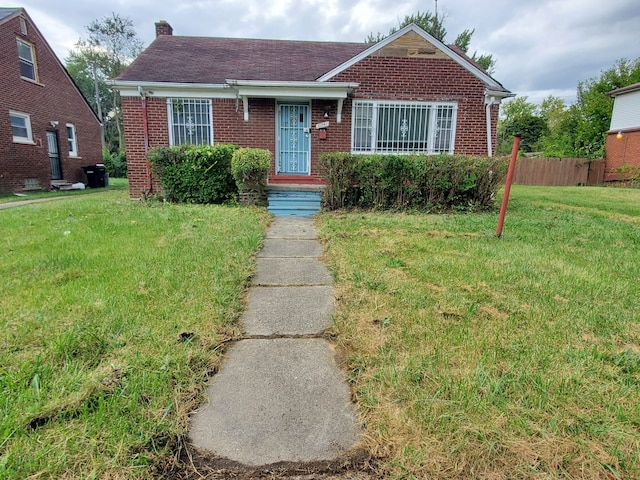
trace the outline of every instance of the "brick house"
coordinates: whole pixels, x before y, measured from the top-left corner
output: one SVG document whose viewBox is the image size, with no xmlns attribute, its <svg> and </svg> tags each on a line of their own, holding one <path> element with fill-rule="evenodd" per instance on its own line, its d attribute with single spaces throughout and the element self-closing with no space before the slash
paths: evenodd
<svg viewBox="0 0 640 480">
<path fill-rule="evenodd" d="M 606 166 L 605 173 L 605 180 L 621 180 L 621 175 L 614 170 L 625 165 L 640 169 L 640 83 L 627 86 L 614 90 L 608 94 L 614 98 L 614 104 L 610 128 L 607 134 L 605 149 L 606 149 L 605 162 Z"/>
<path fill-rule="evenodd" d="M 81 167 L 101 161 L 100 123 L 90 106 L 27 13 L 23 8 L 0 8 L 0 193 L 9 193 L 43 189 L 48 190 L 53 184 L 62 185 L 77 182 L 86 182 L 86 177 Z"/>
<path fill-rule="evenodd" d="M 491 156 L 495 142 L 499 105 L 502 99 L 513 95 L 459 50 L 445 45 L 415 25 L 409 25 L 376 44 L 173 36 L 173 29 L 166 21 L 156 22 L 156 39 L 114 82 L 122 98 L 131 198 L 138 198 L 160 187 L 145 161 L 148 147 L 186 143 L 232 143 L 248 147 L 266 148 L 274 154 L 269 180 L 269 185 L 323 185 L 317 168 L 318 157 L 324 152 L 347 151 L 358 153 L 461 153 Z"/>
</svg>

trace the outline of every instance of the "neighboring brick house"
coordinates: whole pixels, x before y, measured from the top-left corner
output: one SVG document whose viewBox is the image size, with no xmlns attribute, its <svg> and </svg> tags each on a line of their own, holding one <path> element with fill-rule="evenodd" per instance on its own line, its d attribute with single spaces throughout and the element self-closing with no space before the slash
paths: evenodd
<svg viewBox="0 0 640 480">
<path fill-rule="evenodd" d="M 640 83 L 639 83 L 614 90 L 608 94 L 614 98 L 614 104 L 610 128 L 607 134 L 605 164 L 606 162 L 605 180 L 621 180 L 621 174 L 615 170 L 625 166 L 640 168 Z"/>
<path fill-rule="evenodd" d="M 173 30 L 167 22 L 156 22 L 156 39 L 114 82 L 122 97 L 131 197 L 139 198 L 159 187 L 146 162 L 146 151 L 149 147 L 185 143 L 233 143 L 243 146 L 269 149 L 275 155 L 269 178 L 269 184 L 323 184 L 317 166 L 319 155 L 331 151 L 415 153 L 461 153 L 491 156 L 495 142 L 499 105 L 502 99 L 513 95 L 460 51 L 443 44 L 415 25 L 409 25 L 376 44 L 172 36 Z"/>
<path fill-rule="evenodd" d="M 0 8 L 0 193 L 18 192 L 51 188 L 52 184 L 65 184 L 77 182 L 86 182 L 86 177 L 81 167 L 101 161 L 100 123 L 87 102 L 36 26 L 23 8 Z"/>
</svg>

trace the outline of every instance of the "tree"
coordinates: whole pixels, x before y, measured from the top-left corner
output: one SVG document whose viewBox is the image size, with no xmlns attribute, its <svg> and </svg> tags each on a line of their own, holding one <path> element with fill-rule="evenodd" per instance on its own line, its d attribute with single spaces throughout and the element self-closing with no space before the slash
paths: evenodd
<svg viewBox="0 0 640 480">
<path fill-rule="evenodd" d="M 400 22 L 398 27 L 391 27 L 388 34 L 384 35 L 379 32 L 375 35 L 372 33 L 364 40 L 368 43 L 376 43 L 393 34 L 402 28 L 412 23 L 415 24 L 440 41 L 445 43 L 447 32 L 444 26 L 446 15 L 438 16 L 428 11 L 421 13 L 419 10 L 417 13 L 405 16 L 404 20 Z M 476 51 L 469 57 L 474 61 L 489 74 L 493 73 L 495 66 L 495 61 L 491 54 L 478 55 Z M 456 37 L 454 45 L 461 49 L 465 54 L 468 53 L 471 40 L 475 30 L 466 29 Z"/>
<path fill-rule="evenodd" d="M 524 96 L 515 98 L 505 103 L 502 110 L 503 117 L 498 126 L 498 146 L 497 151 L 501 154 L 506 154 L 510 152 L 513 141 L 513 136 L 517 135 L 521 137 L 520 149 L 525 152 L 531 152 L 535 150 L 538 142 L 548 131 L 547 122 L 539 115 L 537 106 L 535 104 L 528 102 L 528 97 Z"/>
<path fill-rule="evenodd" d="M 107 78 L 103 75 L 102 70 L 96 70 L 96 78 L 94 78 L 94 69 L 88 58 L 80 51 L 71 51 L 65 61 L 67 70 L 87 100 L 94 111 L 102 120 L 104 125 L 103 132 L 103 136 L 104 146 L 110 151 L 117 151 L 119 147 L 118 131 L 115 123 L 104 118 L 103 112 L 112 112 L 116 109 L 113 103 L 113 93 L 107 83 Z M 97 86 L 97 96 L 96 93 L 96 84 Z"/>
<path fill-rule="evenodd" d="M 527 101 L 527 97 L 520 97 L 505 103 L 502 109 L 503 116 L 498 126 L 498 153 L 508 153 L 511 147 L 510 136 L 517 132 L 523 134 L 523 150 L 533 149 L 542 151 L 545 156 L 556 157 L 581 157 L 591 159 L 603 158 L 606 134 L 610 127 L 613 105 L 613 100 L 608 94 L 613 90 L 640 82 L 640 58 L 633 61 L 623 59 L 616 62 L 613 67 L 602 72 L 599 76 L 578 83 L 576 104 L 567 107 L 562 99 L 550 95 L 538 106 Z"/>
<path fill-rule="evenodd" d="M 107 81 L 118 76 L 124 69 L 143 50 L 143 44 L 138 38 L 131 19 L 112 13 L 111 15 L 91 22 L 86 28 L 89 36 L 85 39 L 80 39 L 76 45 L 78 50 L 71 52 L 67 62 L 71 67 L 70 72 L 75 72 L 78 76 L 76 81 L 81 88 L 88 89 L 86 78 L 90 76 L 93 81 L 93 94 L 83 91 L 88 98 L 94 98 L 93 103 L 104 125 L 107 121 L 112 127 L 107 126 L 106 130 L 115 129 L 114 138 L 117 143 L 117 151 L 123 150 L 124 146 L 121 107 L 121 100 L 118 91 L 107 86 Z M 104 96 L 105 91 L 110 91 L 109 100 Z M 115 145 L 108 146 L 115 151 Z"/>
</svg>

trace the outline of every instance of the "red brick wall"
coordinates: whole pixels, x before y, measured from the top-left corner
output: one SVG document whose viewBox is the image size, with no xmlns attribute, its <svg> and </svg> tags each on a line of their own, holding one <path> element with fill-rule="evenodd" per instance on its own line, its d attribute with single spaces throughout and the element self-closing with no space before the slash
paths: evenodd
<svg viewBox="0 0 640 480">
<path fill-rule="evenodd" d="M 622 180 L 621 176 L 615 169 L 626 165 L 638 168 L 640 168 L 640 129 L 633 131 L 625 131 L 620 139 L 617 138 L 617 133 L 612 133 L 607 136 L 606 143 L 606 153 L 605 160 L 606 164 L 605 171 L 605 181 L 609 181 Z"/>
<path fill-rule="evenodd" d="M 369 57 L 336 76 L 334 81 L 359 83 L 360 87 L 356 91 L 354 97 L 358 99 L 375 99 L 458 102 L 455 153 L 487 155 L 486 115 L 484 101 L 484 85 L 474 76 L 451 59 L 436 59 L 382 57 Z M 275 99 L 249 99 L 249 122 L 243 121 L 243 103 L 234 99 L 215 99 L 213 103 L 214 139 L 215 143 L 232 143 L 249 147 L 265 148 L 274 153 L 276 148 Z M 345 99 L 343 107 L 341 123 L 336 123 L 336 101 L 312 100 L 311 163 L 312 177 L 319 177 L 317 165 L 320 154 L 327 152 L 349 151 L 351 143 L 351 121 L 352 99 Z M 144 195 L 146 183 L 146 165 L 142 127 L 141 99 L 124 97 L 123 102 L 131 194 L 134 199 Z M 166 99 L 152 98 L 149 102 L 149 127 L 151 134 L 150 145 L 168 145 Z M 496 128 L 499 106 L 491 106 L 493 146 L 495 151 L 496 137 Z M 315 124 L 330 121 L 326 139 L 320 139 Z M 325 107 L 329 107 L 329 119 L 324 119 Z M 272 165 L 271 176 L 276 173 Z"/>
<path fill-rule="evenodd" d="M 22 192 L 27 178 L 37 178 L 41 188 L 49 188 L 51 177 L 46 134 L 47 130 L 57 131 L 63 178 L 71 182 L 86 182 L 86 177 L 81 167 L 85 165 L 101 163 L 102 159 L 99 123 L 90 108 L 44 40 L 40 36 L 34 25 L 27 21 L 27 36 L 21 34 L 19 18 L 14 18 L 0 25 L 0 122 L 0 193 Z M 20 38 L 34 45 L 38 76 L 38 83 L 21 79 L 16 38 Z M 34 145 L 13 143 L 9 114 L 9 110 L 29 114 Z M 78 157 L 69 157 L 66 123 L 74 124 L 76 132 Z M 57 128 L 52 128 L 50 121 L 58 121 Z"/>
</svg>

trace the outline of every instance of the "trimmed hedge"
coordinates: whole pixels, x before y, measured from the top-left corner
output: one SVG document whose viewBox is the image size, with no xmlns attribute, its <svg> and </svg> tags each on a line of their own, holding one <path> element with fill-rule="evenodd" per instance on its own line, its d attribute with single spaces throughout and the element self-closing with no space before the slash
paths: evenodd
<svg viewBox="0 0 640 480">
<path fill-rule="evenodd" d="M 328 184 L 323 194 L 323 207 L 329 210 L 358 207 L 368 209 L 414 209 L 443 211 L 450 210 L 464 210 L 473 211 L 489 209 L 493 204 L 498 188 L 503 184 L 508 164 L 505 158 L 476 157 L 461 155 L 353 155 L 349 153 L 336 152 L 322 155 L 320 159 L 320 169 Z"/>
<path fill-rule="evenodd" d="M 160 179 L 163 187 L 165 199 L 170 202 L 207 204 L 224 202 L 236 198 L 237 194 L 236 184 L 231 172 L 231 161 L 233 154 L 239 147 L 228 144 L 219 144 L 212 146 L 183 145 L 171 147 L 155 147 L 148 152 L 148 159 L 154 171 Z"/>
<path fill-rule="evenodd" d="M 265 189 L 272 156 L 269 150 L 254 148 L 240 148 L 233 153 L 231 164 L 232 173 L 239 191 L 243 192 L 247 191 L 250 192 L 263 193 Z"/>
</svg>

